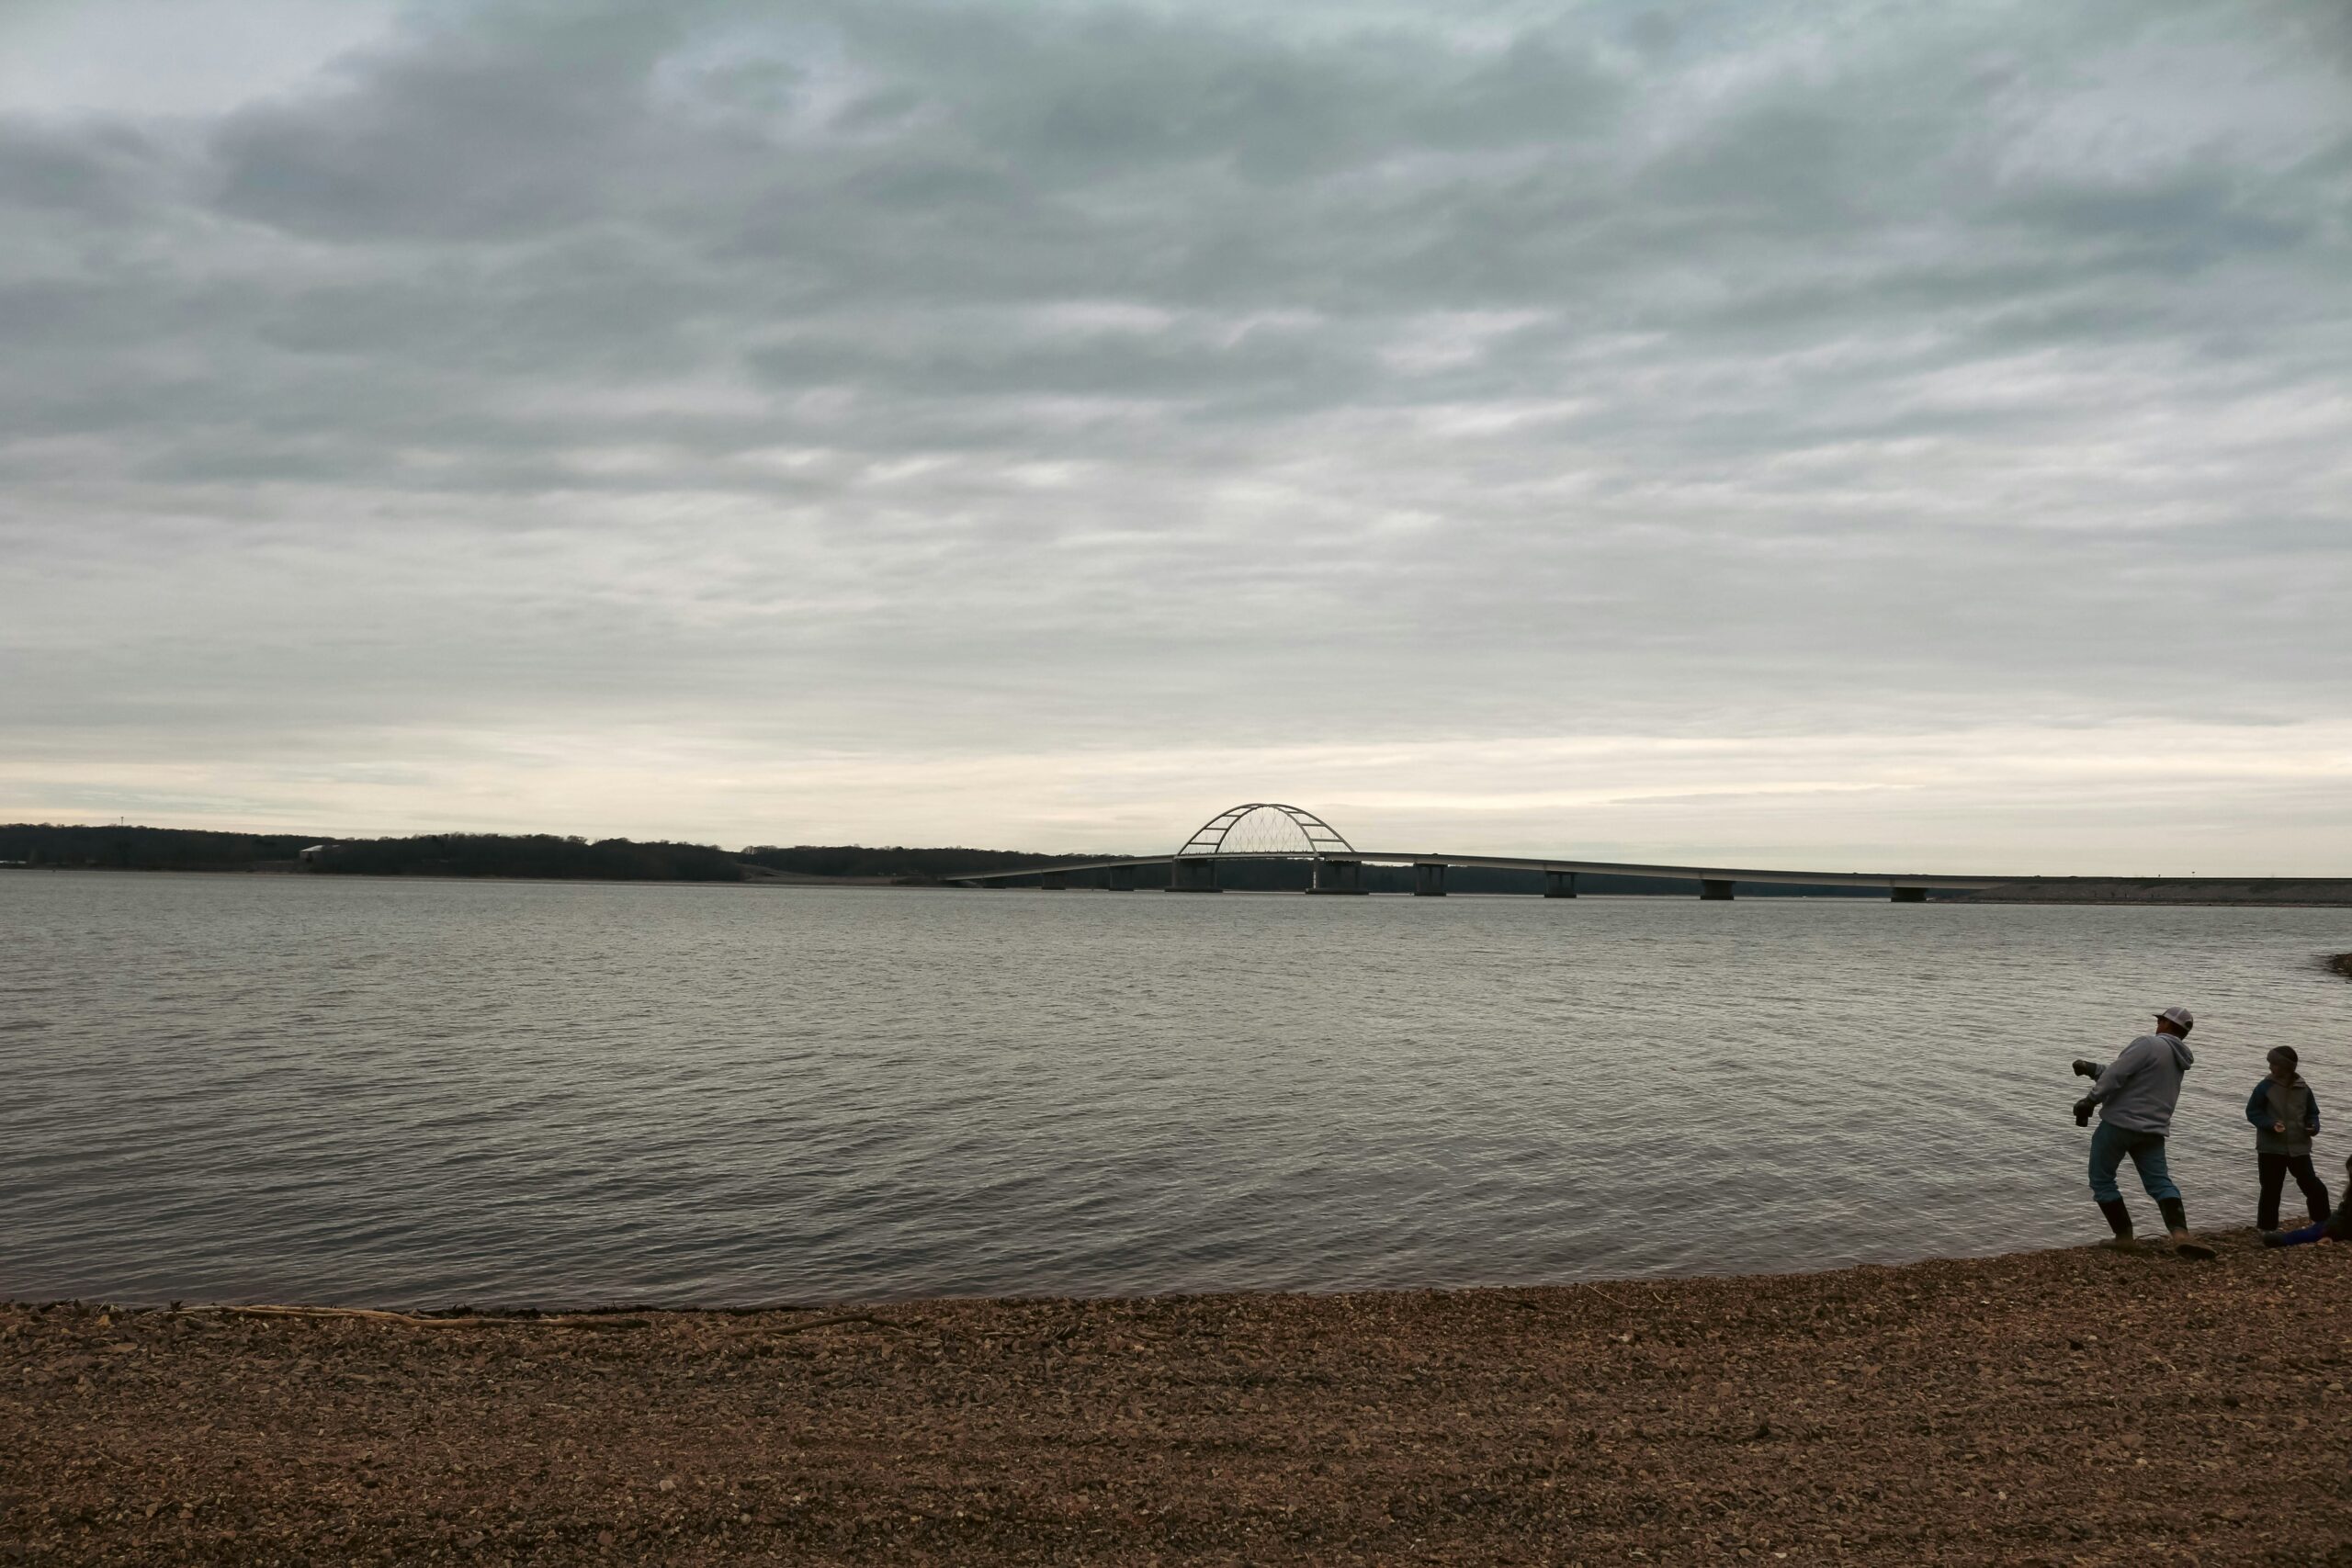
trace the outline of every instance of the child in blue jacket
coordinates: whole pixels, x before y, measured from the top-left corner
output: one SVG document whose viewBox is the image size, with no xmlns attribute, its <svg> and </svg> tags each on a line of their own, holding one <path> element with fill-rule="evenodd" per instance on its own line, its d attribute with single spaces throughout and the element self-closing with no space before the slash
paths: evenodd
<svg viewBox="0 0 2352 1568">
<path fill-rule="evenodd" d="M 2310 1219 L 2314 1224 L 2327 1220 L 2330 1211 L 2327 1190 L 2312 1165 L 2312 1141 L 2321 1127 L 2316 1098 L 2299 1075 L 2299 1055 L 2290 1046 L 2278 1046 L 2268 1053 L 2269 1074 L 2256 1084 L 2246 1105 L 2246 1120 L 2256 1128 L 2260 1193 L 2256 1226 L 2265 1233 L 2278 1229 L 2280 1199 L 2285 1177 L 2292 1173 L 2304 1196 Z"/>
</svg>

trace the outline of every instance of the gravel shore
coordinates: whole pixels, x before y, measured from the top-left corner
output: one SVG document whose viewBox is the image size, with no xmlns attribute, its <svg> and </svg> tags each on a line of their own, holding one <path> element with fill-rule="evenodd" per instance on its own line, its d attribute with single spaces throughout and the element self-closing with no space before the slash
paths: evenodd
<svg viewBox="0 0 2352 1568">
<path fill-rule="evenodd" d="M 665 1313 L 435 1322 L 0 1306 L 0 1560 L 53 1563 L 1440 1563 L 1686 1562 L 2352 1563 L 2352 1247 L 2265 1252 L 2241 1233 L 2212 1264 L 2085 1249 L 1806 1275 L 1437 1293 L 897 1303 L 863 1313 Z"/>
</svg>

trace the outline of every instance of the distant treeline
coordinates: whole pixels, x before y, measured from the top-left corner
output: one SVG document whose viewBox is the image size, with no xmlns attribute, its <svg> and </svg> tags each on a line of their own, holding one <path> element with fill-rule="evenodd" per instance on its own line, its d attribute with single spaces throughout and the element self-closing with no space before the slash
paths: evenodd
<svg viewBox="0 0 2352 1568">
<path fill-rule="evenodd" d="M 948 874 L 1054 863 L 1073 856 L 962 849 L 840 846 L 754 846 L 737 854 L 711 845 L 613 839 L 594 841 L 556 835 L 436 834 L 389 838 L 333 840 L 311 835 L 242 834 L 138 827 L 15 824 L 0 826 L 0 860 L 37 866 L 147 870 L 238 871 L 294 869 L 339 874 L 732 882 L 744 880 L 746 864 L 807 875 L 928 883 Z"/>
<path fill-rule="evenodd" d="M 315 838 L 291 835 L 259 835 L 119 826 L 107 827 L 15 824 L 0 826 L 0 862 L 19 862 L 33 865 L 154 870 L 243 870 L 265 863 L 294 862 L 302 848 L 317 841 Z"/>
<path fill-rule="evenodd" d="M 0 826 L 0 861 L 40 866 L 147 870 L 240 871 L 294 868 L 342 874 L 635 880 L 741 881 L 745 874 L 736 857 L 714 846 L 540 835 L 441 834 L 366 840 L 322 840 L 311 835 L 252 835 L 147 828 L 18 824 Z M 305 862 L 304 852 L 315 847 L 321 852 Z"/>
<path fill-rule="evenodd" d="M 956 874 L 1018 869 L 1080 859 L 1080 855 L 977 850 L 962 848 L 805 846 L 754 846 L 742 851 L 740 860 L 778 871 L 808 875 L 933 881 Z"/>
<path fill-rule="evenodd" d="M 741 882 L 745 874 L 736 857 L 713 846 L 661 841 L 639 842 L 620 839 L 589 841 L 580 838 L 541 835 L 444 834 L 403 838 L 335 841 L 313 860 L 312 870 L 346 874 L 718 882 Z"/>
</svg>

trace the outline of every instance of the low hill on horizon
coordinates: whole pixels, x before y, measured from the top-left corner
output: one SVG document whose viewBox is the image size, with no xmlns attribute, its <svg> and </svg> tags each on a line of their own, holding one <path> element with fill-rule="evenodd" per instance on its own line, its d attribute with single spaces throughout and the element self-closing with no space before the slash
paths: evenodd
<svg viewBox="0 0 2352 1568">
<path fill-rule="evenodd" d="M 1066 862 L 1075 855 L 963 848 L 835 845 L 752 846 L 733 852 L 715 845 L 540 834 L 446 833 L 361 838 L 153 828 L 145 825 L 0 824 L 0 864 L 82 869 L 235 872 L 302 870 L 324 874 L 571 879 L 742 881 L 751 866 L 790 875 L 843 879 L 932 882 L 960 873 L 1014 869 Z M 306 863 L 304 852 L 322 846 L 323 851 Z"/>
<path fill-rule="evenodd" d="M 960 874 L 1042 867 L 1091 857 L 1084 852 L 1045 853 L 951 846 L 754 845 L 732 852 L 713 845 L 537 834 L 444 833 L 360 839 L 147 828 L 142 825 L 0 824 L 0 863 L 55 868 L 240 873 L 300 871 L 322 874 L 640 881 L 743 882 L 771 872 L 784 878 L 929 886 Z M 1218 868 L 1220 885 L 1237 891 L 1293 891 L 1306 887 L 1309 870 L 1306 862 L 1239 862 Z M 1534 894 L 1543 890 L 1540 873 L 1461 866 L 1448 879 L 1455 894 Z M 1689 897 L 1691 885 L 1679 879 L 1587 874 L 1578 883 L 1587 894 Z M 1744 897 L 1884 897 L 1876 889 L 1759 885 L 1741 889 Z M 1410 867 L 1373 865 L 1363 871 L 1368 891 L 1400 894 L 1413 889 Z M 1137 867 L 1139 888 L 1165 886 L 1165 867 Z M 323 849 L 306 862 L 305 851 Z"/>
</svg>

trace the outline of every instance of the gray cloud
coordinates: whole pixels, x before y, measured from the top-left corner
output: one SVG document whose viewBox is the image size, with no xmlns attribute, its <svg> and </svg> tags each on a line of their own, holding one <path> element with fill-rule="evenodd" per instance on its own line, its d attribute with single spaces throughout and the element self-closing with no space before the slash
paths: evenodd
<svg viewBox="0 0 2352 1568">
<path fill-rule="evenodd" d="M 457 782 L 512 771 L 512 814 L 737 838 L 822 836 L 889 790 L 825 782 L 695 798 L 597 770 L 622 734 L 690 742 L 697 779 L 843 755 L 881 781 L 967 769 L 966 823 L 1031 824 L 1011 759 L 1082 773 L 1146 746 L 1175 797 L 1264 766 L 1371 799 L 1370 773 L 1284 749 L 1389 747 L 1396 777 L 1434 781 L 1398 823 L 1432 840 L 1488 807 L 1436 749 L 1608 736 L 1645 744 L 1881 735 L 1907 756 L 1974 732 L 2076 759 L 2206 726 L 2277 737 L 2255 784 L 2300 800 L 2346 709 L 2352 596 L 2352 39 L 2333 5 L 1673 7 L 1227 8 L 862 3 L 439 6 L 210 111 L 0 107 L 0 721 L 26 738 L 6 814 L 118 809 L 135 773 L 177 759 L 203 775 L 157 785 L 158 810 L 292 813 L 329 826 L 483 808 Z M 1949 839 L 1954 856 L 2031 842 L 2025 795 L 2005 806 L 1988 774 L 1981 820 Z M 1131 830 L 1106 801 L 1099 819 L 1057 807 L 1065 835 Z M 349 781 L 408 780 L 402 805 Z M 1589 830 L 1537 813 L 1511 832 Z M 2248 829 L 2248 855 L 2301 852 Z"/>
</svg>

